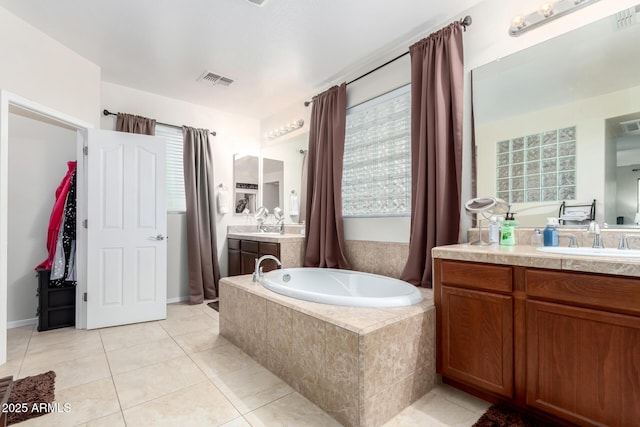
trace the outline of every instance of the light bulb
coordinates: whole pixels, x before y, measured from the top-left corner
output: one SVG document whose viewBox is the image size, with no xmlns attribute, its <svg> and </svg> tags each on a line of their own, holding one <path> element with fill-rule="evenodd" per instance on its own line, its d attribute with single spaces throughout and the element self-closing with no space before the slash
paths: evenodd
<svg viewBox="0 0 640 427">
<path fill-rule="evenodd" d="M 519 14 L 513 17 L 511 22 L 511 26 L 514 28 L 519 29 L 525 26 L 525 20 L 524 16 Z"/>
<path fill-rule="evenodd" d="M 553 8 L 553 4 L 550 2 L 545 2 L 540 5 L 539 11 L 545 18 L 550 16 L 554 13 Z"/>
</svg>

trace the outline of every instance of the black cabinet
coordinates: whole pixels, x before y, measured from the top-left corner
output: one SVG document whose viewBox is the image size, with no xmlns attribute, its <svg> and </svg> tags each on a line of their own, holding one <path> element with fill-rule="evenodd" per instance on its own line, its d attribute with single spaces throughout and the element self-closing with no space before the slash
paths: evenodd
<svg viewBox="0 0 640 427">
<path fill-rule="evenodd" d="M 76 286 L 53 287 L 49 287 L 50 270 L 38 269 L 38 297 L 39 301 L 38 314 L 38 332 L 75 325 L 76 290 Z"/>
</svg>

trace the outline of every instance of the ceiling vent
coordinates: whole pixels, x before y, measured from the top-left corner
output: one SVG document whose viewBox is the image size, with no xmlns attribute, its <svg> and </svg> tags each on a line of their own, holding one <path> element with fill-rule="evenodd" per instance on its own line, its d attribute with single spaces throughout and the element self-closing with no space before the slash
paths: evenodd
<svg viewBox="0 0 640 427">
<path fill-rule="evenodd" d="M 198 80 L 206 84 L 213 86 L 217 85 L 228 86 L 233 82 L 233 80 L 215 73 L 207 71 L 201 75 Z"/>
<path fill-rule="evenodd" d="M 266 1 L 267 0 L 246 0 L 253 4 L 258 6 L 262 6 Z"/>
<path fill-rule="evenodd" d="M 628 134 L 640 134 L 640 119 L 635 119 L 637 120 L 632 120 L 619 123 L 623 131 L 623 133 Z"/>
<path fill-rule="evenodd" d="M 637 24 L 638 20 L 638 13 L 640 13 L 640 5 L 637 5 L 617 13 L 616 13 L 615 17 L 615 21 L 616 29 L 621 30 L 631 26 Z"/>
</svg>

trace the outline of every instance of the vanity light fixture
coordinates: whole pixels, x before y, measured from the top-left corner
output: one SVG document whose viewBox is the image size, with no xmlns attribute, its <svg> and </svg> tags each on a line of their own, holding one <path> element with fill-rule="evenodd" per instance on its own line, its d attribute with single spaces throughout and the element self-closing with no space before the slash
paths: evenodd
<svg viewBox="0 0 640 427">
<path fill-rule="evenodd" d="M 555 1 L 546 1 L 541 4 L 537 11 L 532 12 L 526 15 L 520 14 L 513 17 L 510 24 L 509 33 L 512 36 L 518 36 L 522 33 L 537 27 L 545 23 L 557 18 L 594 3 L 599 0 L 559 0 Z"/>
<path fill-rule="evenodd" d="M 298 119 L 300 120 L 293 121 L 279 128 L 263 134 L 266 139 L 272 140 L 295 130 L 300 129 L 304 124 L 304 119 Z"/>
</svg>

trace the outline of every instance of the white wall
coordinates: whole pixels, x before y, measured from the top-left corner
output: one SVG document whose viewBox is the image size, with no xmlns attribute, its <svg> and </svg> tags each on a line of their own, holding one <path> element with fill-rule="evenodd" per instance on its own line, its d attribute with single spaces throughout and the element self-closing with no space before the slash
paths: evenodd
<svg viewBox="0 0 640 427">
<path fill-rule="evenodd" d="M 96 65 L 70 50 L 61 44 L 0 7 L 0 57 L 2 61 L 0 68 L 0 88 L 95 125 L 99 123 L 100 75 L 100 68 Z"/>
<path fill-rule="evenodd" d="M 38 305 L 36 293 L 37 285 L 34 268 L 47 257 L 46 241 L 50 215 L 55 199 L 55 192 L 60 182 L 67 172 L 67 161 L 76 159 L 76 132 L 15 114 L 9 114 L 9 150 L 8 239 L 8 323 L 35 318 Z"/>
<path fill-rule="evenodd" d="M 101 109 L 107 109 L 113 112 L 124 112 L 153 118 L 160 122 L 178 125 L 184 125 L 210 129 L 218 134 L 210 139 L 213 145 L 214 161 L 214 186 L 222 183 L 229 188 L 233 188 L 233 154 L 239 152 L 258 155 L 260 150 L 259 135 L 259 124 L 257 120 L 227 113 L 201 106 L 106 82 L 101 83 Z M 168 299 L 173 300 L 188 296 L 188 270 L 186 248 L 186 220 L 184 214 L 168 214 Z M 245 218 L 233 215 L 232 197 L 229 197 L 229 213 L 225 215 L 218 214 L 216 221 L 217 227 L 218 253 L 222 276 L 227 276 L 227 256 L 226 233 L 228 225 L 245 224 Z M 115 116 L 102 117 L 101 128 L 115 130 Z"/>
<path fill-rule="evenodd" d="M 66 170 L 64 162 L 68 155 L 54 147 L 59 135 L 54 129 L 51 138 L 46 137 L 51 144 L 44 147 L 41 143 L 32 160 L 26 157 L 33 142 L 36 146 L 41 135 L 34 138 L 22 136 L 30 143 L 25 145 L 13 140 L 14 133 L 12 116 L 11 120 L 9 144 L 8 215 L 9 227 L 8 240 L 8 307 L 0 307 L 0 313 L 15 325 L 36 317 L 37 300 L 35 296 L 36 282 L 34 267 L 46 257 L 46 231 L 53 198 L 53 192 Z M 0 88 L 96 126 L 99 121 L 100 91 L 100 68 L 0 7 Z M 30 123 L 29 132 L 39 132 L 44 129 Z M 71 158 L 75 157 L 75 135 L 71 144 Z M 17 234 L 21 232 L 16 227 L 23 228 L 24 236 Z"/>
</svg>

